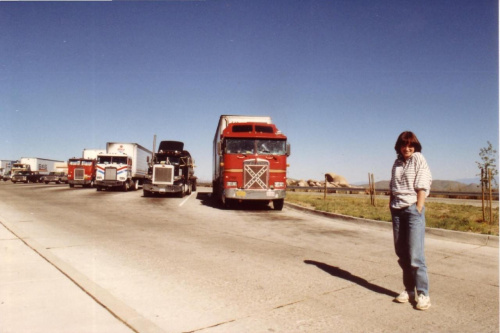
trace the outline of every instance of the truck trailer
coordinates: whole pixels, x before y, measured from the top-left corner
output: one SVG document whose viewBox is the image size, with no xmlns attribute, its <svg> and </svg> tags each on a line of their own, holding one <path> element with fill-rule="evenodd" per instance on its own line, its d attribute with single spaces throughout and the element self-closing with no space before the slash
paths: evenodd
<svg viewBox="0 0 500 333">
<path fill-rule="evenodd" d="M 194 161 L 188 151 L 184 150 L 184 143 L 177 141 L 161 141 L 157 152 L 152 157 L 148 173 L 143 185 L 143 191 L 144 197 L 148 197 L 153 194 L 174 193 L 181 197 L 196 190 L 196 178 L 194 175 Z"/>
<path fill-rule="evenodd" d="M 224 208 L 229 208 L 233 203 L 247 201 L 265 201 L 272 202 L 275 210 L 282 210 L 286 193 L 287 158 L 290 154 L 290 146 L 287 142 L 287 137 L 279 131 L 272 121 L 270 117 L 229 115 L 222 115 L 219 120 L 213 143 L 213 197 L 217 199 Z"/>
<path fill-rule="evenodd" d="M 83 149 L 81 158 L 73 157 L 68 160 L 68 181 L 69 187 L 73 188 L 76 185 L 80 185 L 84 187 L 90 188 L 95 186 L 96 174 L 96 169 L 97 155 L 100 153 L 104 154 L 106 149 Z"/>
<path fill-rule="evenodd" d="M 124 191 L 131 189 L 136 191 L 139 186 L 143 184 L 148 172 L 148 168 L 149 158 L 153 153 L 137 143 L 108 142 L 106 145 L 106 152 L 102 154 L 100 152 L 97 156 L 96 173 L 96 185 L 97 191 L 113 188 L 119 188 Z"/>
<path fill-rule="evenodd" d="M 12 169 L 12 175 L 11 180 L 13 183 L 22 182 L 26 183 L 33 182 L 40 182 L 41 178 L 45 175 L 49 175 L 50 172 L 56 171 L 56 164 L 64 163 L 64 161 L 47 159 L 43 158 L 29 157 L 22 157 L 20 160 L 13 164 Z"/>
</svg>

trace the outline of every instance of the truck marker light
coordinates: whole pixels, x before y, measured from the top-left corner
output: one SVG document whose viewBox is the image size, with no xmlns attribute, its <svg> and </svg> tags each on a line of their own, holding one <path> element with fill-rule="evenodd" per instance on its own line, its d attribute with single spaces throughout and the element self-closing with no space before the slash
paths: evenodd
<svg viewBox="0 0 500 333">
<path fill-rule="evenodd" d="M 224 167 L 224 162 L 220 162 L 220 166 L 223 167 Z"/>
</svg>

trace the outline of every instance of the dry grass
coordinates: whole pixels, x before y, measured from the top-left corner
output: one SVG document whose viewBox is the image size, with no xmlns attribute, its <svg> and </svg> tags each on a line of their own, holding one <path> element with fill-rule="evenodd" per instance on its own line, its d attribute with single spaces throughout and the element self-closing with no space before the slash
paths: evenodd
<svg viewBox="0 0 500 333">
<path fill-rule="evenodd" d="M 388 198 L 377 198 L 375 207 L 371 205 L 369 196 L 363 197 L 354 197 L 329 194 L 324 201 L 323 194 L 315 193 L 300 193 L 288 192 L 286 201 L 318 210 L 351 216 L 382 221 L 391 221 L 391 215 L 388 206 L 389 202 Z M 430 202 L 426 202 L 426 222 L 428 227 L 445 229 L 466 232 L 471 232 L 483 234 L 499 235 L 499 219 L 498 210 L 493 210 L 493 224 L 482 221 L 482 208 L 469 205 L 461 205 Z"/>
</svg>

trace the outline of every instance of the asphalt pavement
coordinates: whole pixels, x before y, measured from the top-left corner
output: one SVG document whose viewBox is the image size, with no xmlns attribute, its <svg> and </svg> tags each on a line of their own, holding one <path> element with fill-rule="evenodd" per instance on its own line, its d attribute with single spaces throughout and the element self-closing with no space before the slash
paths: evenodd
<svg viewBox="0 0 500 333">
<path fill-rule="evenodd" d="M 80 276 L 77 283 L 72 278 L 79 273 L 31 239 L 15 234 L 15 230 L 10 230 L 7 223 L 0 221 L 0 257 L 2 269 L 0 273 L 0 312 L 1 332 L 28 332 L 32 333 L 45 332 L 162 332 L 162 330 L 136 313 L 125 304 L 116 304 L 116 300 L 99 301 L 108 296 L 106 290 L 98 290 L 99 287 L 90 282 L 85 283 L 86 277 Z M 427 232 L 435 237 L 448 237 L 453 241 L 477 244 L 485 246 L 498 247 L 498 237 L 431 230 Z M 108 304 L 115 301 L 112 311 L 101 304 Z M 373 223 L 377 222 L 358 219 L 351 219 L 356 222 Z M 380 223 L 380 228 L 388 226 Z M 343 219 L 350 220 L 349 216 Z M 370 331 L 368 326 L 365 331 Z"/>
</svg>

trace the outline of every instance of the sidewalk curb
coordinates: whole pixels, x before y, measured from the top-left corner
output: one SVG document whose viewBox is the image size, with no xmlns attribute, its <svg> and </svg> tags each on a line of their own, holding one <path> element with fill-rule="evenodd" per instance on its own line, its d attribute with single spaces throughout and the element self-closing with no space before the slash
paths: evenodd
<svg viewBox="0 0 500 333">
<path fill-rule="evenodd" d="M 441 229 L 426 227 L 426 234 L 433 238 L 444 238 L 447 240 L 464 243 L 499 248 L 499 237 L 497 236 L 462 232 L 450 230 Z M 301 206 L 296 204 L 285 202 L 285 206 L 289 208 L 324 217 L 340 219 L 347 222 L 352 222 L 379 228 L 392 230 L 392 223 L 390 222 L 380 221 L 360 218 L 339 214 L 319 211 Z"/>
<path fill-rule="evenodd" d="M 52 266 L 72 282 L 76 288 L 81 290 L 118 320 L 133 331 L 138 332 L 159 333 L 164 331 L 155 324 L 132 308 L 118 299 L 109 292 L 100 286 L 52 253 L 32 238 L 28 237 L 22 237 L 13 224 L 1 218 L 0 223 L 5 229 L 37 255 L 43 260 Z"/>
</svg>

